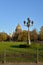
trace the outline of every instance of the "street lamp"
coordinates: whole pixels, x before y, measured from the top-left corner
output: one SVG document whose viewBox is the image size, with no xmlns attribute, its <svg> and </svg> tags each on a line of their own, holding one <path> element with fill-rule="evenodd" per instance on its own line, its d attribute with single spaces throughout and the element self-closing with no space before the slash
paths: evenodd
<svg viewBox="0 0 43 65">
<path fill-rule="evenodd" d="M 30 18 L 27 18 L 27 21 L 28 22 L 24 21 L 24 25 L 28 27 L 28 37 L 27 44 L 31 45 L 30 39 L 30 35 L 29 28 L 31 26 L 33 26 L 33 21 L 30 20 Z"/>
</svg>

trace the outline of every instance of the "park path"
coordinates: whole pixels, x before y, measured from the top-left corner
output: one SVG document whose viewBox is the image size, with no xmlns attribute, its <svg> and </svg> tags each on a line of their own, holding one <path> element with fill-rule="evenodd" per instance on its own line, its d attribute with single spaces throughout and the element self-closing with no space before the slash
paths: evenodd
<svg viewBox="0 0 43 65">
<path fill-rule="evenodd" d="M 13 63 L 1 64 L 0 65 L 43 65 L 43 63 L 31 63 L 27 62 L 29 63 Z"/>
</svg>

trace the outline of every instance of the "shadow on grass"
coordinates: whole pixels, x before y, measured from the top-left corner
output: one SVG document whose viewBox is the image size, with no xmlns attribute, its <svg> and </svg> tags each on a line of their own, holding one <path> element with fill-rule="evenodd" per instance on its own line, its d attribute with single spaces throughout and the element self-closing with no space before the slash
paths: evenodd
<svg viewBox="0 0 43 65">
<path fill-rule="evenodd" d="M 31 46 L 24 44 L 25 45 L 19 44 L 21 45 L 13 45 L 9 47 L 16 48 L 29 48 Z"/>
</svg>

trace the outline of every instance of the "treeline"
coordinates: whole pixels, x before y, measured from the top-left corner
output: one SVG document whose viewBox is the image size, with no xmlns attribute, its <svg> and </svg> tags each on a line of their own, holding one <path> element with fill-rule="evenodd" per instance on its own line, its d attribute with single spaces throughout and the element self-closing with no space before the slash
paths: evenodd
<svg viewBox="0 0 43 65">
<path fill-rule="evenodd" d="M 28 31 L 25 30 L 21 32 L 15 32 L 11 35 L 13 36 L 11 36 L 4 32 L 0 32 L 0 42 L 3 41 L 27 41 L 28 39 Z M 30 37 L 31 41 L 43 41 L 43 27 L 42 25 L 39 32 L 35 31 L 37 30 L 35 29 L 31 31 L 29 31 L 30 33 Z"/>
</svg>

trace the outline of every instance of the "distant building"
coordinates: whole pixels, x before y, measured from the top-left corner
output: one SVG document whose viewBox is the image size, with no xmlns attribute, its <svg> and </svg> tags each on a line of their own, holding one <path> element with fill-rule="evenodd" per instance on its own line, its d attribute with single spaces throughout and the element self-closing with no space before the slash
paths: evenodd
<svg viewBox="0 0 43 65">
<path fill-rule="evenodd" d="M 21 28 L 20 24 L 18 24 L 15 30 L 17 33 L 22 32 L 22 28 Z"/>
<path fill-rule="evenodd" d="M 11 39 L 9 40 L 12 40 L 12 37 L 17 36 L 18 33 L 22 33 L 22 29 L 20 25 L 21 24 L 18 24 L 15 30 L 16 31 L 12 33 L 14 34 L 10 33 L 10 35 L 9 35 Z"/>
</svg>

